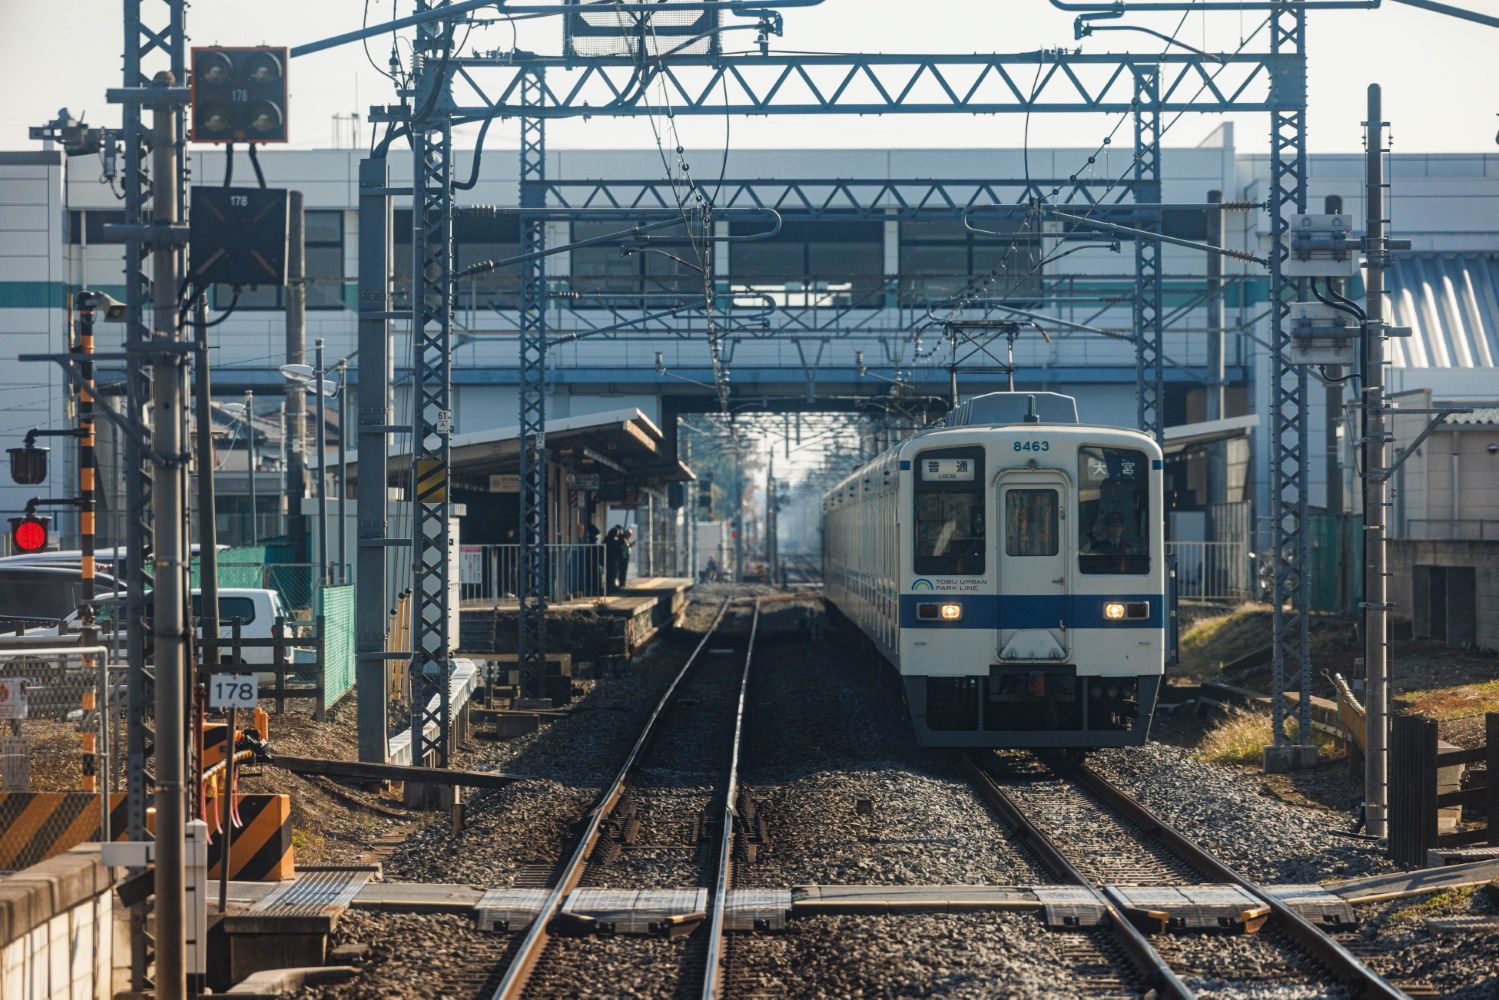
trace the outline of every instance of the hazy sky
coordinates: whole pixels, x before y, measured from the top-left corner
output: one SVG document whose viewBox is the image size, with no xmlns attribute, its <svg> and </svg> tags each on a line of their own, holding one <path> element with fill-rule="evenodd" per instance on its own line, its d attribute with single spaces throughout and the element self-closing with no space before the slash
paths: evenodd
<svg viewBox="0 0 1499 1000">
<path fill-rule="evenodd" d="M 1367 83 L 1383 83 L 1397 152 L 1498 152 L 1499 75 L 1494 70 L 1499 31 L 1387 2 L 1382 10 L 1319 13 L 1311 17 L 1309 142 L 1313 151 L 1357 151 Z M 0 87 L 7 96 L 0 108 L 0 149 L 32 149 L 25 127 L 48 120 L 63 105 L 95 124 L 118 122 L 118 109 L 105 104 L 104 89 L 119 84 L 121 5 L 113 0 L 0 0 Z M 774 43 L 778 49 L 907 52 L 1023 51 L 1074 44 L 1071 16 L 1040 0 L 826 0 L 819 8 L 786 11 L 786 35 Z M 937 116 L 735 119 L 728 138 L 734 147 L 1020 147 L 1023 115 L 991 117 Z M 364 0 L 196 0 L 188 12 L 189 31 L 194 44 L 296 44 L 356 28 L 365 12 Z M 333 143 L 333 118 L 390 99 L 391 88 L 356 45 L 293 61 L 292 133 L 296 146 L 326 146 Z M 653 143 L 647 120 L 599 120 L 549 124 L 547 141 L 552 148 L 641 147 Z M 1191 13 L 1179 36 L 1196 47 L 1231 51 L 1263 15 Z M 1030 124 L 1031 145 L 1093 146 L 1110 122 L 1085 116 L 1034 116 Z M 525 49 L 555 54 L 560 48 L 560 25 L 551 18 L 522 25 L 518 43 Z M 1143 34 L 1112 32 L 1081 42 L 1089 52 L 1115 48 L 1157 53 L 1162 43 Z M 721 148 L 726 138 L 722 120 L 682 120 L 681 139 L 690 147 Z M 1188 114 L 1164 138 L 1167 145 L 1193 145 L 1223 119 Z M 1236 139 L 1240 150 L 1266 150 L 1267 115 L 1236 118 Z M 473 33 L 472 44 L 484 49 L 511 47 L 511 28 L 498 25 Z M 370 0 L 371 22 L 411 12 L 412 0 Z M 498 122 L 487 142 L 494 148 L 515 147 L 514 125 Z M 1170 32 L 1181 17 L 1174 14 L 1130 20 Z M 369 44 L 375 61 L 383 67 L 390 53 L 389 35 Z M 1451 0 L 1498 14 L 1496 0 Z M 753 35 L 738 32 L 725 47 L 742 48 Z M 147 0 L 148 11 L 165 7 Z"/>
</svg>

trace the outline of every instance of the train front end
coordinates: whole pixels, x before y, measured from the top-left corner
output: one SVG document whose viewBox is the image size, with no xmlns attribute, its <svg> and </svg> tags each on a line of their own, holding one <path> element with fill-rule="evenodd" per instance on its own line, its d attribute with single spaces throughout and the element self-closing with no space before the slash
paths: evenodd
<svg viewBox="0 0 1499 1000">
<path fill-rule="evenodd" d="M 908 441 L 899 456 L 900 506 L 909 543 L 900 545 L 899 666 L 918 741 L 929 746 L 1076 748 L 1135 745 L 1145 742 L 1164 670 L 1170 614 L 1163 538 L 1162 453 L 1153 440 L 1134 431 L 1055 422 L 953 427 Z"/>
</svg>

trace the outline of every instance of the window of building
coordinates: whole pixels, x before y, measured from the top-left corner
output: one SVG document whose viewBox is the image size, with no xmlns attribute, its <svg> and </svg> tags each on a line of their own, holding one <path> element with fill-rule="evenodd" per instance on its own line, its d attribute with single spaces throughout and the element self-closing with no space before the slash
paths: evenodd
<svg viewBox="0 0 1499 1000">
<path fill-rule="evenodd" d="M 784 222 L 775 237 L 729 244 L 729 276 L 734 286 L 766 292 L 789 305 L 877 308 L 883 305 L 884 273 L 884 223 L 878 220 L 825 218 L 816 221 Z M 766 222 L 759 220 L 731 221 L 730 235 L 745 236 L 766 231 Z"/>
<path fill-rule="evenodd" d="M 1049 489 L 1010 489 L 1005 494 L 1006 540 L 1006 554 L 1010 556 L 1055 556 L 1059 550 L 1059 504 L 1057 490 Z"/>
<path fill-rule="evenodd" d="M 608 306 L 622 296 L 643 296 L 646 304 L 668 307 L 677 302 L 704 298 L 704 278 L 702 267 L 705 259 L 711 260 L 704 244 L 701 225 L 695 226 L 690 234 L 685 225 L 650 232 L 648 248 L 625 253 L 617 240 L 570 251 L 570 270 L 573 290 L 585 296 L 579 307 Z M 630 220 L 616 218 L 572 223 L 571 240 L 579 241 L 621 232 L 630 228 Z"/>
<path fill-rule="evenodd" d="M 504 259 L 520 253 L 519 218 L 515 212 L 506 210 L 460 210 L 453 217 L 453 252 L 452 267 L 455 272 L 481 261 Z M 517 308 L 519 304 L 521 267 L 507 266 L 456 281 L 453 290 L 455 309 Z M 412 211 L 408 208 L 395 210 L 393 222 L 393 291 L 396 308 L 409 308 L 412 258 Z"/>
<path fill-rule="evenodd" d="M 307 309 L 312 310 L 345 309 L 344 289 L 346 280 L 344 270 L 344 213 L 339 210 L 306 210 L 304 217 L 304 262 L 307 281 Z M 241 289 L 236 308 L 243 310 L 265 310 L 284 309 L 286 304 L 284 286 L 252 286 Z M 219 285 L 214 288 L 214 308 L 227 308 L 234 295 L 232 287 Z"/>
<path fill-rule="evenodd" d="M 1149 462 L 1145 454 L 1137 450 L 1088 446 L 1079 449 L 1079 571 L 1092 574 L 1143 574 L 1150 570 L 1150 549 Z"/>
<path fill-rule="evenodd" d="M 902 304 L 910 305 L 937 303 L 959 295 L 975 281 L 994 273 L 997 277 L 990 290 L 1015 304 L 1036 300 L 1041 292 L 1040 242 L 1035 233 L 1038 224 L 1032 219 L 1029 232 L 1021 232 L 1021 223 L 983 223 L 984 228 L 1005 233 L 997 237 L 968 231 L 960 219 L 946 220 L 907 221 L 900 224 L 900 259 Z"/>
<path fill-rule="evenodd" d="M 68 242 L 72 245 L 96 245 L 106 242 L 103 233 L 103 226 L 125 223 L 125 214 L 124 210 L 110 210 L 92 209 L 87 211 L 71 210 L 68 214 L 69 223 L 68 234 Z"/>
<path fill-rule="evenodd" d="M 985 571 L 984 526 L 983 456 L 981 448 L 935 450 L 921 453 L 915 461 L 914 534 L 913 568 L 917 575 L 980 575 Z"/>
</svg>

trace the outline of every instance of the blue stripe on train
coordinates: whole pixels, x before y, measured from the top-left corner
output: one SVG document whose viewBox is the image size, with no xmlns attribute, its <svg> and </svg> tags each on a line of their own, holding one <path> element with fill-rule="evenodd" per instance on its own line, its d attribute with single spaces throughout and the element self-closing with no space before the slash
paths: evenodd
<svg viewBox="0 0 1499 1000">
<path fill-rule="evenodd" d="M 1065 622 L 1067 628 L 1162 628 L 1164 620 L 1164 596 L 1159 594 L 997 595 L 989 594 L 956 594 L 933 591 L 900 596 L 900 627 L 905 628 L 1011 629 L 1057 627 L 1058 623 Z M 1146 619 L 1115 621 L 1104 619 L 1105 602 L 1149 602 L 1150 614 Z M 960 603 L 963 608 L 962 618 L 955 622 L 917 619 L 916 606 L 920 603 Z"/>
</svg>

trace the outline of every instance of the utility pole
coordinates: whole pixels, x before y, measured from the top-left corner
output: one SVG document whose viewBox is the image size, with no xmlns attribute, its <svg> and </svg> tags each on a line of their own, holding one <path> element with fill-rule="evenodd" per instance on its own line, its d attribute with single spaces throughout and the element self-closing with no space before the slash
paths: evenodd
<svg viewBox="0 0 1499 1000">
<path fill-rule="evenodd" d="M 315 416 L 316 428 L 314 439 L 318 480 L 316 486 L 316 496 L 318 523 L 318 581 L 320 586 L 326 586 L 329 582 L 327 498 L 326 493 L 326 471 L 325 396 L 323 385 L 325 376 L 324 341 L 320 337 L 315 343 L 315 362 L 313 388 L 316 398 Z"/>
<path fill-rule="evenodd" d="M 1388 755 L 1388 617 L 1386 560 L 1386 526 L 1389 497 L 1385 417 L 1384 376 L 1385 350 L 1383 270 L 1388 262 L 1384 207 L 1382 94 L 1378 83 L 1368 86 L 1367 120 L 1365 124 L 1366 166 L 1366 318 L 1362 340 L 1362 463 L 1364 471 L 1364 558 L 1365 562 L 1364 625 L 1366 678 L 1365 811 L 1367 833 L 1378 838 L 1387 836 Z"/>
<path fill-rule="evenodd" d="M 1206 299 L 1208 334 L 1208 378 L 1205 418 L 1210 422 L 1225 417 L 1225 328 L 1223 254 L 1208 253 L 1206 263 Z M 1214 442 L 1208 446 L 1208 467 L 1207 500 L 1210 505 L 1226 502 L 1227 493 L 1226 442 Z M 1216 247 L 1223 247 L 1223 210 L 1215 207 L 1206 211 L 1206 244 Z M 1208 204 L 1215 206 L 1222 205 L 1222 191 L 1212 190 L 1207 195 Z"/>
<path fill-rule="evenodd" d="M 1344 497 L 1339 458 L 1339 445 L 1337 432 L 1342 420 L 1344 389 L 1343 377 L 1345 373 L 1342 365 L 1329 365 L 1324 369 L 1325 385 L 1324 446 L 1326 490 L 1326 508 L 1329 515 L 1343 514 Z M 1338 195 L 1327 195 L 1324 201 L 1324 214 L 1338 215 L 1343 213 L 1343 199 Z M 1343 280 L 1330 278 L 1328 282 L 1329 290 L 1337 294 L 1344 294 Z M 1345 588 L 1351 585 L 1346 572 L 1340 571 L 1340 596 L 1347 593 Z"/>
<path fill-rule="evenodd" d="M 202 657 L 199 665 L 200 683 L 207 683 L 209 675 L 217 671 L 220 664 L 217 571 L 216 499 L 214 477 L 214 452 L 212 438 L 211 403 L 208 338 L 204 295 L 200 291 L 193 308 L 196 345 L 194 403 L 197 428 L 196 456 L 198 471 L 197 495 L 199 516 L 200 618 L 202 625 Z"/>
<path fill-rule="evenodd" d="M 306 342 L 306 308 L 304 203 L 302 191 L 288 191 L 289 213 L 285 313 L 286 365 L 305 364 Z M 307 559 L 306 519 L 303 515 L 303 502 L 306 492 L 305 471 L 306 400 L 301 387 L 292 386 L 286 396 L 284 434 L 287 457 L 284 478 L 288 508 L 288 537 L 297 559 Z"/>
<path fill-rule="evenodd" d="M 247 390 L 245 396 L 245 427 L 247 439 L 247 470 L 250 523 L 249 539 L 252 546 L 258 545 L 258 504 L 256 475 L 257 455 L 258 451 L 255 439 L 254 416 L 254 390 Z"/>
<path fill-rule="evenodd" d="M 339 424 L 337 453 L 338 475 L 337 517 L 338 527 L 338 572 L 335 584 L 345 584 L 349 583 L 347 555 L 347 440 L 346 433 L 348 413 L 347 371 L 348 361 L 347 357 L 338 362 Z"/>
<path fill-rule="evenodd" d="M 156 986 L 158 1000 L 177 1000 L 186 996 L 185 773 L 186 652 L 188 637 L 185 627 L 187 556 L 184 540 L 183 428 L 185 385 L 177 328 L 178 250 L 164 234 L 152 243 L 153 354 L 152 383 L 152 481 L 154 590 L 155 746 L 154 760 L 156 799 L 154 909 L 155 914 Z M 152 218 L 157 226 L 179 225 L 177 108 L 164 100 L 152 107 Z M 164 88 L 175 82 L 171 72 L 157 73 L 155 84 Z"/>
</svg>

